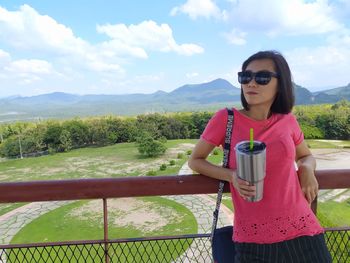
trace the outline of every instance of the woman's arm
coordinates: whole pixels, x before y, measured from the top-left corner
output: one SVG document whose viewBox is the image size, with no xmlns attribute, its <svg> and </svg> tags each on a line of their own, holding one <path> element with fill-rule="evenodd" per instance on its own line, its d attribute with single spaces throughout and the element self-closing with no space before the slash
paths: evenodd
<svg viewBox="0 0 350 263">
<path fill-rule="evenodd" d="M 236 171 L 230 169 L 215 165 L 207 161 L 206 159 L 215 146 L 206 142 L 206 141 L 200 139 L 196 145 L 189 160 L 189 167 L 193 170 L 199 173 L 207 176 L 213 178 L 229 182 L 233 184 L 243 198 L 249 197 L 255 195 L 255 186 L 249 186 L 248 182 L 238 179 L 236 175 Z"/>
<path fill-rule="evenodd" d="M 308 202 L 310 203 L 314 200 L 318 193 L 318 183 L 315 176 L 314 172 L 316 168 L 316 161 L 309 149 L 305 141 L 301 142 L 296 148 L 296 160 L 298 168 L 299 181 L 303 192 Z"/>
</svg>

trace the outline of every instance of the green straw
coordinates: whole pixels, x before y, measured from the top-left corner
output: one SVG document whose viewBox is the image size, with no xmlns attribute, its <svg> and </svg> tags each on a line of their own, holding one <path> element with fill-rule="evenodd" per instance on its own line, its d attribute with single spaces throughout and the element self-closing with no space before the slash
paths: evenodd
<svg viewBox="0 0 350 263">
<path fill-rule="evenodd" d="M 254 150 L 253 149 L 254 141 L 254 135 L 253 128 L 250 128 L 250 151 Z"/>
</svg>

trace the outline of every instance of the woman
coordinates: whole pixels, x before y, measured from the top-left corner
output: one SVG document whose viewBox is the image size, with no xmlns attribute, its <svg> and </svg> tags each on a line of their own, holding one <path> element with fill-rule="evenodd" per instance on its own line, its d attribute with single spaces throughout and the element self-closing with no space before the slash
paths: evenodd
<svg viewBox="0 0 350 263">
<path fill-rule="evenodd" d="M 227 119 L 227 110 L 223 109 L 217 112 L 208 123 L 190 158 L 189 165 L 193 170 L 210 177 L 229 182 L 235 211 L 233 237 L 236 253 L 235 262 L 331 262 L 331 258 L 326 246 L 323 234 L 323 230 L 309 206 L 318 193 L 318 184 L 314 174 L 316 163 L 304 140 L 303 134 L 295 118 L 291 112 L 294 102 L 294 95 L 290 69 L 285 59 L 280 53 L 273 51 L 262 51 L 251 56 L 242 64 L 242 72 L 238 72 L 238 79 L 241 84 L 241 101 L 243 106 L 241 110 L 234 109 L 234 121 L 230 153 L 229 169 L 223 168 L 210 163 L 206 159 L 215 146 L 223 145 L 225 135 Z M 247 202 L 248 198 L 255 195 L 255 187 L 238 178 L 236 172 L 236 160 L 234 146 L 240 141 L 249 140 L 250 128 L 254 129 L 254 140 L 263 141 L 266 145 L 266 176 L 264 182 L 264 188 L 263 199 L 258 202 Z M 299 168 L 296 172 L 294 160 Z"/>
</svg>

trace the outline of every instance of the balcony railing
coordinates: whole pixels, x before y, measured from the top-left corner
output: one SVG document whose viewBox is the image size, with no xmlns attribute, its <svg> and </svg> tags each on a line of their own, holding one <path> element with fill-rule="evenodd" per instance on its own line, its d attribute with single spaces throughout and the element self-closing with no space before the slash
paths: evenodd
<svg viewBox="0 0 350 263">
<path fill-rule="evenodd" d="M 103 199 L 104 229 L 104 240 L 94 240 L 66 241 L 50 243 L 10 244 L 0 245 L 0 263 L 13 262 L 102 262 L 211 262 L 211 251 L 208 233 L 185 235 L 121 239 L 115 239 L 109 237 L 108 228 L 108 221 L 107 200 L 111 198 L 150 196 L 209 194 L 217 193 L 218 181 L 204 176 L 196 175 L 179 175 L 175 176 L 135 177 L 96 179 L 62 180 L 0 183 L 0 203 L 28 202 L 70 200 L 95 199 Z M 326 241 L 333 257 L 333 262 L 350 262 L 350 226 L 326 229 Z M 323 170 L 315 173 L 321 189 L 333 189 L 350 188 L 350 169 L 348 170 Z M 317 199 L 313 202 L 312 207 L 315 213 L 317 208 Z M 227 186 L 225 192 L 229 191 Z"/>
</svg>

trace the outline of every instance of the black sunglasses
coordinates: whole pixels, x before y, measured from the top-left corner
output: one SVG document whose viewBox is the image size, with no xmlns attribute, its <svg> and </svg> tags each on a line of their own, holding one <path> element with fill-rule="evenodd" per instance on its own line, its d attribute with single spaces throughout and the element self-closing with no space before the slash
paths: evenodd
<svg viewBox="0 0 350 263">
<path fill-rule="evenodd" d="M 257 84 L 262 85 L 267 85 L 270 81 L 272 77 L 278 78 L 278 74 L 276 73 L 264 70 L 263 71 L 253 72 L 249 70 L 245 70 L 247 71 L 238 72 L 238 82 L 241 84 L 247 84 L 254 79 Z"/>
</svg>

